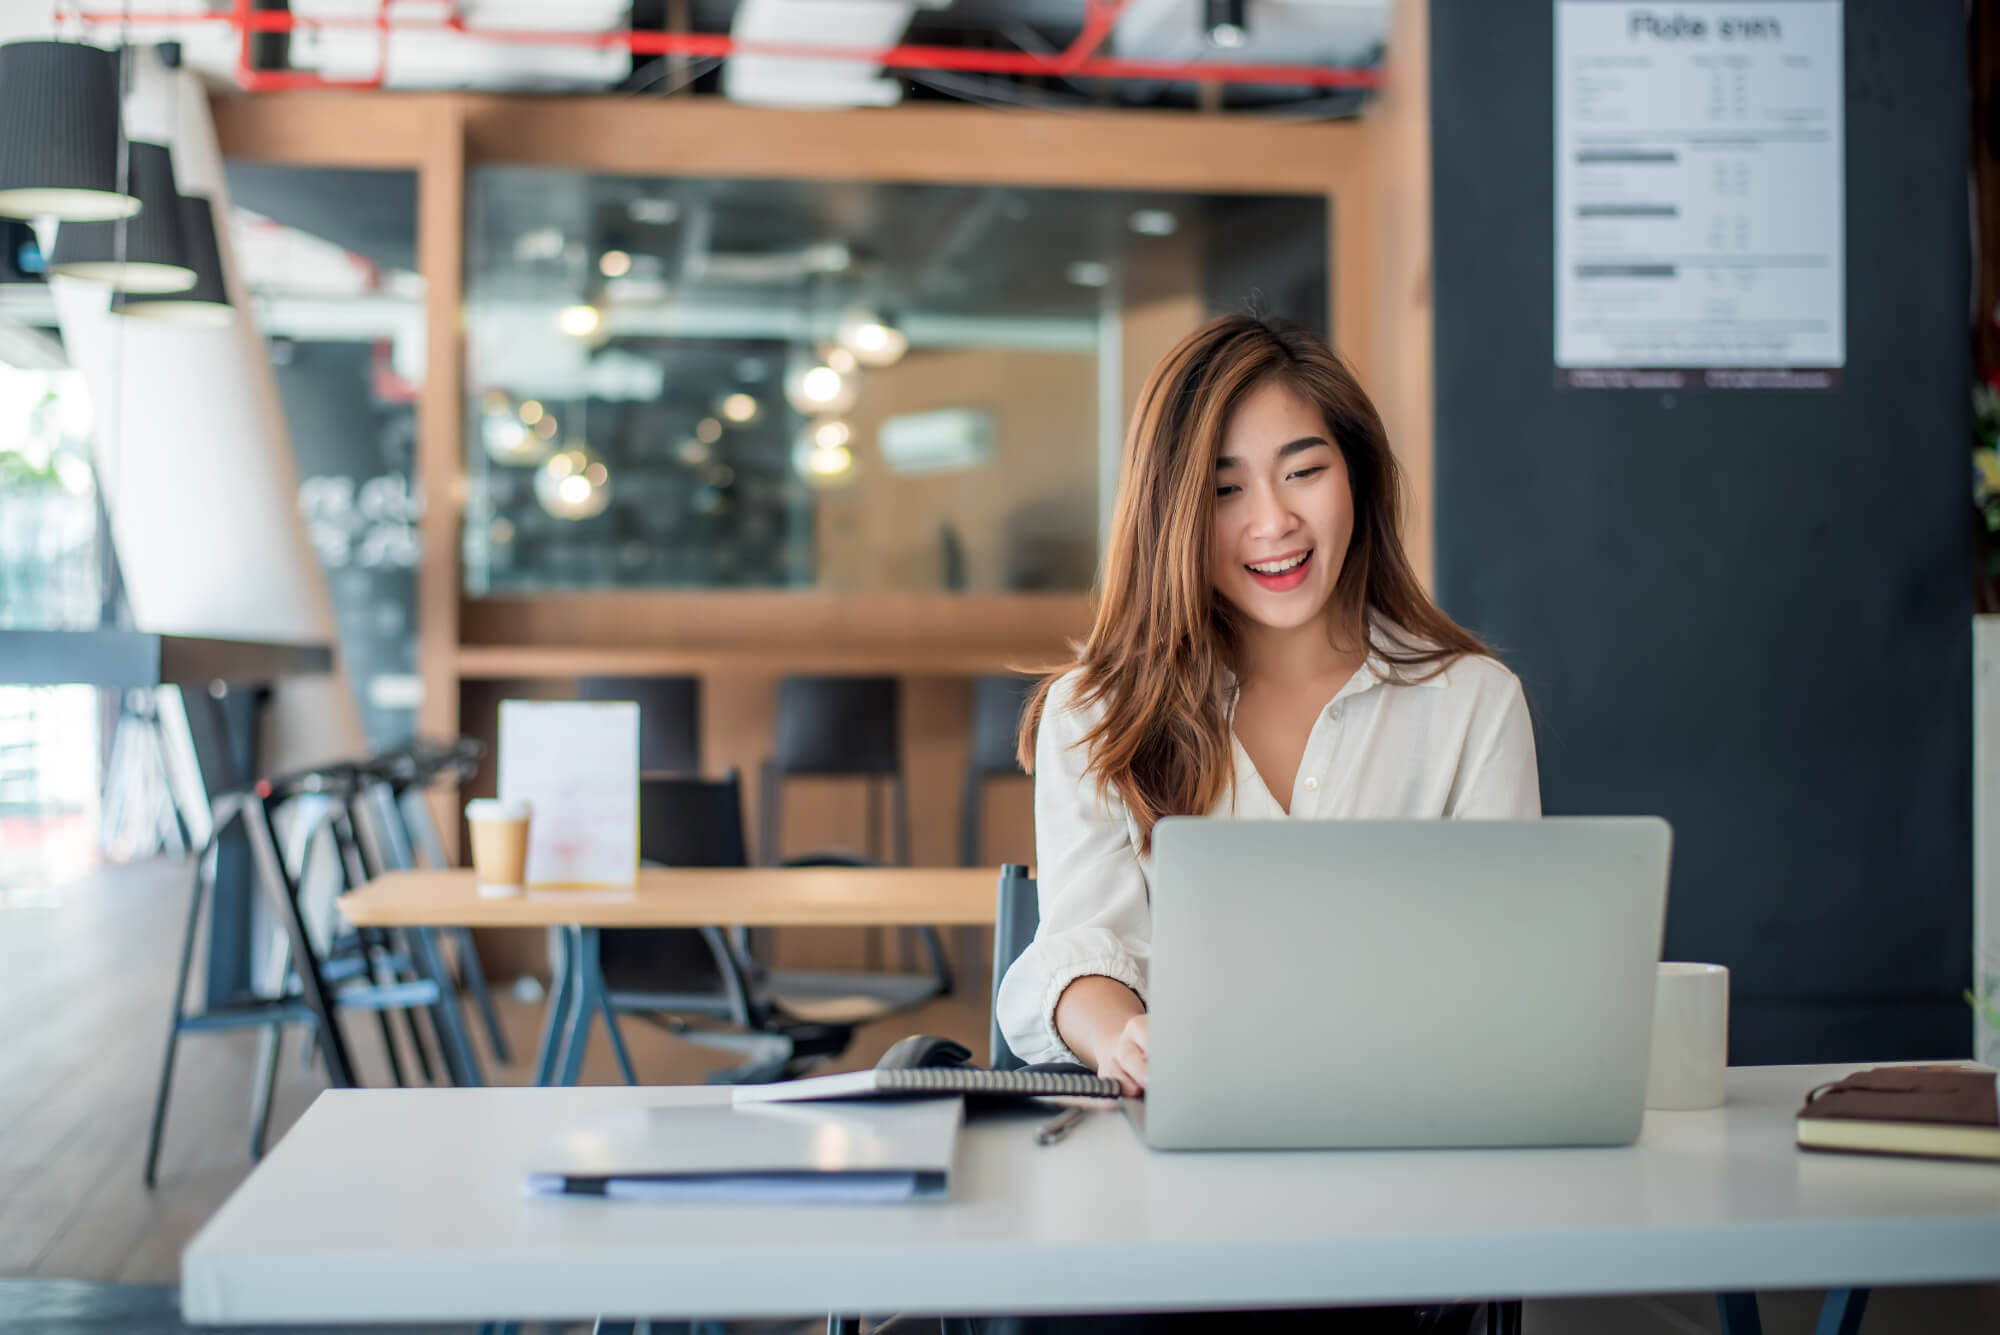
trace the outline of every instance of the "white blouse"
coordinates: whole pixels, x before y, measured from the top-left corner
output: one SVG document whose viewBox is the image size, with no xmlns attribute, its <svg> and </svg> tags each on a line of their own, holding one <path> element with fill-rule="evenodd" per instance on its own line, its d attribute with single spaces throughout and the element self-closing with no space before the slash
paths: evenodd
<svg viewBox="0 0 2000 1335">
<path fill-rule="evenodd" d="M 1421 683 L 1397 684 L 1394 667 L 1376 654 L 1322 708 L 1309 735 L 1289 803 L 1289 816 L 1301 819 L 1536 818 L 1541 814 L 1533 727 L 1518 678 L 1494 659 L 1467 655 Z M 1034 940 L 1009 968 L 996 999 L 996 1018 L 1012 1050 L 1025 1062 L 1077 1061 L 1054 1028 L 1055 1005 L 1069 983 L 1086 974 L 1112 977 L 1146 998 L 1151 925 L 1149 890 L 1152 856 L 1139 857 L 1139 831 L 1114 789 L 1100 798 L 1080 744 L 1102 707 L 1081 708 L 1073 700 L 1079 672 L 1061 678 L 1049 693 L 1037 736 L 1035 789 L 1040 927 Z M 1234 788 L 1211 815 L 1266 819 L 1287 817 L 1233 733 Z"/>
</svg>

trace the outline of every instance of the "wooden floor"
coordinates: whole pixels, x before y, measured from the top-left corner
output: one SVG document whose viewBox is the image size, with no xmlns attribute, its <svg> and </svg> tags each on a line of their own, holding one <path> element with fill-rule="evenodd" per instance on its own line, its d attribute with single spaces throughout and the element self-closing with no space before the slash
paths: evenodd
<svg viewBox="0 0 2000 1335">
<path fill-rule="evenodd" d="M 167 998 L 187 900 L 185 870 L 177 863 L 102 867 L 56 892 L 0 893 L 0 1276 L 147 1284 L 175 1284 L 181 1247 L 247 1174 L 248 1094 L 255 1042 L 251 1035 L 196 1036 L 183 1042 L 157 1190 L 139 1184 L 145 1130 L 163 1044 Z M 1535 1335 L 1576 1335 L 1604 1331 L 1673 1335 L 1717 1330 L 1713 1303 L 1702 1296 L 1529 1303 L 1525 1325 Z M 1907 1331 L 1946 1335 L 2000 1332 L 2000 1287 L 1878 1291 L 1870 1305 L 1862 1335 Z M 910 1032 L 938 1032 L 984 1050 L 985 981 L 971 979 L 965 995 L 866 1029 L 835 1070 L 870 1065 L 893 1040 Z M 625 1025 L 640 1077 L 649 1083 L 692 1082 L 731 1057 L 696 1049 L 641 1023 Z M 502 1009 L 517 1059 L 511 1067 L 494 1067 L 480 1039 L 492 1081 L 523 1084 L 533 1053 L 541 1007 L 509 997 L 502 979 Z M 297 1061 L 297 1036 L 286 1047 L 273 1132 L 288 1128 L 324 1085 L 317 1071 Z M 1764 1330 L 1772 1335 L 1800 1335 L 1812 1329 L 1818 1294 L 1763 1294 Z M 375 1030 L 349 1022 L 348 1033 L 366 1084 L 387 1083 Z M 600 1032 L 584 1065 L 586 1083 L 613 1083 L 617 1076 Z M 0 1335 L 52 1329 L 44 1321 L 10 1322 L 6 1289 L 0 1287 Z"/>
<path fill-rule="evenodd" d="M 170 989 L 188 900 L 187 871 L 182 863 L 159 861 L 100 868 L 57 891 L 0 898 L 0 1276 L 39 1276 L 132 1283 L 176 1283 L 182 1246 L 248 1173 L 249 1095 L 256 1040 L 253 1034 L 194 1035 L 181 1042 L 157 1188 L 149 1192 L 140 1183 L 145 1134 L 163 1051 Z M 849 1053 L 826 1070 L 865 1068 L 898 1038 L 917 1031 L 951 1036 L 983 1050 L 986 1020 L 983 977 L 965 983 L 976 1002 L 948 999 L 862 1029 Z M 628 1019 L 622 1026 L 638 1074 L 645 1083 L 689 1083 L 737 1060 Z M 542 1008 L 509 995 L 508 980 L 494 980 L 515 1062 L 498 1067 L 477 1028 L 474 1037 L 490 1083 L 527 1084 Z M 288 1039 L 272 1121 L 275 1140 L 325 1086 L 319 1070 L 298 1060 L 301 1034 Z M 390 1083 L 376 1030 L 350 1019 L 344 1027 L 364 1085 Z M 619 1076 L 600 1027 L 585 1058 L 583 1083 L 617 1083 Z"/>
</svg>

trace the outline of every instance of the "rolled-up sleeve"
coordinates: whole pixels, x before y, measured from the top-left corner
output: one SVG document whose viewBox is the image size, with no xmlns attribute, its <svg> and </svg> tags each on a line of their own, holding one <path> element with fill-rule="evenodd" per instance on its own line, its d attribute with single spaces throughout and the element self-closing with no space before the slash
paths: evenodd
<svg viewBox="0 0 2000 1335">
<path fill-rule="evenodd" d="M 1012 1050 L 1025 1062 L 1078 1061 L 1055 1029 L 1055 1004 L 1069 984 L 1081 976 L 1102 975 L 1124 984 L 1144 998 L 1151 931 L 1147 884 L 1122 801 L 1112 792 L 1100 797 L 1094 777 L 1085 775 L 1087 757 L 1079 742 L 1094 720 L 1091 713 L 1074 707 L 1075 673 L 1056 682 L 1046 701 L 1036 743 L 1035 799 L 1040 925 L 1035 939 L 1007 971 L 995 1001 L 996 1019 Z"/>
</svg>

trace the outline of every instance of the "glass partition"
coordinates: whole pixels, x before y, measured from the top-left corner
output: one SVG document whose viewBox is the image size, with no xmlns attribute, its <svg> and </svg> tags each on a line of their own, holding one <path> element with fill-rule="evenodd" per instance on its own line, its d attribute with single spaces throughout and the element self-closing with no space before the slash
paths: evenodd
<svg viewBox="0 0 2000 1335">
<path fill-rule="evenodd" d="M 466 290 L 468 484 L 463 555 L 467 592 L 496 595 L 587 587 L 806 588 L 860 592 L 1086 591 L 1093 577 L 1128 399 L 1153 359 L 1207 312 L 1246 304 L 1325 327 L 1327 220 L 1323 198 L 1219 196 L 933 185 L 637 178 L 538 168 L 482 167 L 470 176 Z"/>
</svg>

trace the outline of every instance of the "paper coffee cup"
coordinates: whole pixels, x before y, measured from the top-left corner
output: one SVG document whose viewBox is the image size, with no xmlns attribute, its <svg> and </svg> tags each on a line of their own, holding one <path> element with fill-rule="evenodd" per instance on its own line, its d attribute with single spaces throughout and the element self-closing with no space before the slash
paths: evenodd
<svg viewBox="0 0 2000 1335">
<path fill-rule="evenodd" d="M 486 897 L 497 897 L 521 893 L 524 888 L 531 812 L 529 802 L 476 799 L 467 804 L 465 812 L 471 834 L 472 853 L 479 894 Z"/>
<path fill-rule="evenodd" d="M 1671 962 L 1658 965 L 1645 1107 L 1660 1110 L 1691 1110 L 1718 1107 L 1724 1103 L 1728 1028 L 1728 969 L 1720 965 Z"/>
</svg>

